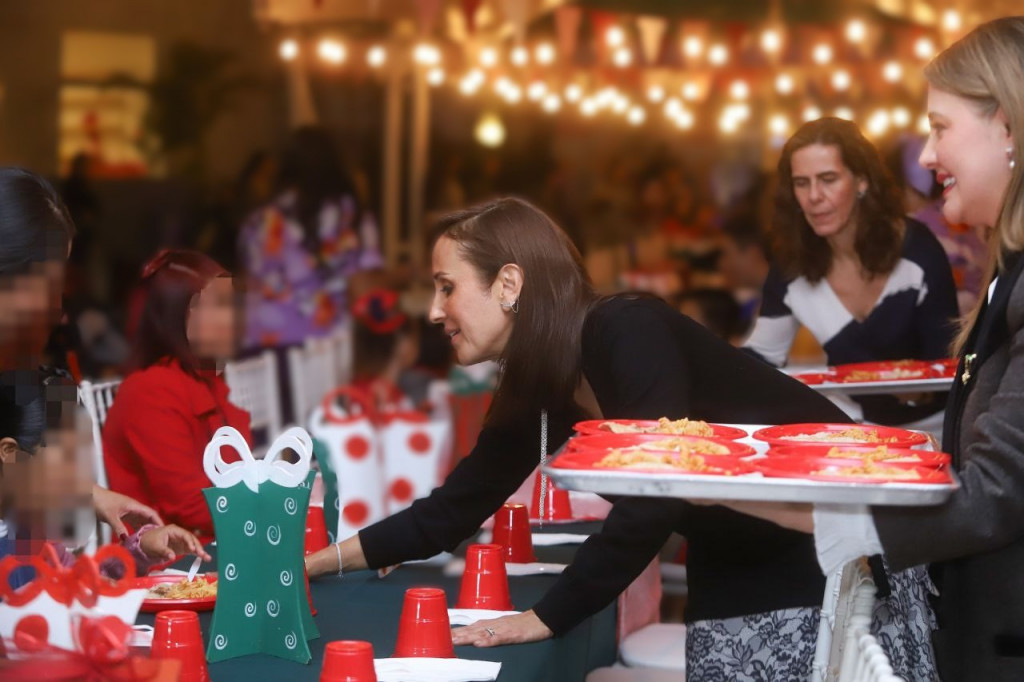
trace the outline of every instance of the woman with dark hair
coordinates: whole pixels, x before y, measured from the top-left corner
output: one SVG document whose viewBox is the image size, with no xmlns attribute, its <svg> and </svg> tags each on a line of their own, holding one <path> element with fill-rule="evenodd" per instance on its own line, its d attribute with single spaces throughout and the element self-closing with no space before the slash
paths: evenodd
<svg viewBox="0 0 1024 682">
<path fill-rule="evenodd" d="M 145 301 L 138 326 L 133 366 L 135 370 L 124 379 L 103 429 L 103 450 L 110 487 L 152 505 L 164 519 L 190 529 L 205 540 L 214 536 L 211 517 L 201 491 L 210 484 L 202 465 L 203 450 L 219 426 L 232 426 L 251 442 L 249 414 L 228 401 L 228 388 L 220 375 L 223 363 L 233 355 L 235 347 L 235 296 L 231 277 L 216 262 L 196 251 L 163 251 L 144 268 Z"/>
<path fill-rule="evenodd" d="M 276 198 L 248 218 L 241 232 L 239 242 L 240 259 L 246 279 L 247 300 L 244 348 L 284 347 L 301 343 L 307 338 L 328 335 L 343 321 L 347 313 L 348 278 L 358 271 L 379 267 L 382 263 L 377 247 L 376 228 L 369 214 L 359 202 L 355 185 L 345 168 L 332 138 L 325 130 L 306 126 L 293 133 L 281 157 Z"/>
<path fill-rule="evenodd" d="M 878 152 L 853 123 L 839 118 L 824 118 L 804 124 L 785 144 L 778 165 L 778 185 L 773 222 L 773 266 L 765 282 L 759 318 L 745 346 L 776 366 L 784 365 L 799 325 L 806 326 L 824 348 L 829 364 L 908 359 L 933 360 L 947 357 L 957 314 L 956 294 L 949 262 L 939 242 L 924 225 L 904 215 L 900 198 Z M 929 394 L 922 396 L 875 395 L 855 398 L 867 421 L 884 424 L 908 424 L 941 412 L 946 394 Z"/>
<path fill-rule="evenodd" d="M 309 575 L 382 567 L 452 549 L 469 537 L 571 433 L 574 422 L 586 418 L 691 418 L 722 422 L 779 424 L 806 421 L 847 421 L 844 414 L 820 395 L 729 344 L 655 297 L 596 297 L 571 240 L 539 210 L 519 199 L 502 199 L 443 218 L 432 261 L 435 290 L 430 321 L 443 326 L 461 365 L 496 359 L 503 369 L 487 421 L 473 450 L 432 494 L 401 512 L 307 558 Z M 703 507 L 665 498 L 616 498 L 602 530 L 588 539 L 555 585 L 533 608 L 519 615 L 480 623 L 453 631 L 455 643 L 482 646 L 532 641 L 562 634 L 609 603 L 643 571 L 674 530 L 688 539 L 687 669 L 690 679 L 807 679 L 810 675 L 824 581 L 807 540 L 746 519 L 721 507 Z M 742 647 L 750 657 L 731 655 Z"/>
</svg>

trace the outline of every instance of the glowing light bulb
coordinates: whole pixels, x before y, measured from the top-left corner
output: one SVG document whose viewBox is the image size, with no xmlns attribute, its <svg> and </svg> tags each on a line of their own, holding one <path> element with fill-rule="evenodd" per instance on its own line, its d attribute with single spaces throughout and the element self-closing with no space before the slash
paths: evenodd
<svg viewBox="0 0 1024 682">
<path fill-rule="evenodd" d="M 935 53 L 935 46 L 931 39 L 924 37 L 920 37 L 915 43 L 914 48 L 915 54 L 919 59 L 926 60 L 931 58 Z"/>
<path fill-rule="evenodd" d="M 941 23 L 944 30 L 950 32 L 955 32 L 960 30 L 962 26 L 962 19 L 959 13 L 953 9 L 948 9 L 942 13 Z"/>
<path fill-rule="evenodd" d="M 618 47 L 613 54 L 613 62 L 617 67 L 622 68 L 628 67 L 632 62 L 632 53 L 627 47 Z"/>
<path fill-rule="evenodd" d="M 835 117 L 843 119 L 852 121 L 854 117 L 854 112 L 848 107 L 838 107 L 834 113 Z"/>
<path fill-rule="evenodd" d="M 414 60 L 419 64 L 427 66 L 437 65 L 440 61 L 440 52 L 438 48 L 432 45 L 425 43 L 421 43 L 414 48 L 413 55 Z"/>
<path fill-rule="evenodd" d="M 574 103 L 580 100 L 582 96 L 582 88 L 576 84 L 569 84 L 565 90 L 565 97 L 567 101 Z"/>
<path fill-rule="evenodd" d="M 286 61 L 290 61 L 296 58 L 299 53 L 299 45 L 297 41 L 293 39 L 286 39 L 280 43 L 279 50 L 279 54 L 282 59 Z"/>
<path fill-rule="evenodd" d="M 703 51 L 703 42 L 699 37 L 693 36 L 688 36 L 683 41 L 683 51 L 686 57 L 693 59 L 700 56 Z"/>
<path fill-rule="evenodd" d="M 718 66 L 724 65 L 728 60 L 728 50 L 723 44 L 715 44 L 709 50 L 708 55 L 708 59 L 711 64 Z"/>
<path fill-rule="evenodd" d="M 776 78 L 775 85 L 777 91 L 783 95 L 787 95 L 793 92 L 794 86 L 793 78 L 788 74 L 783 73 Z"/>
<path fill-rule="evenodd" d="M 893 61 L 888 61 L 883 67 L 883 78 L 889 82 L 897 82 L 902 78 L 903 70 L 899 62 Z"/>
<path fill-rule="evenodd" d="M 700 92 L 699 86 L 693 82 L 689 82 L 684 84 L 681 90 L 684 99 L 691 101 L 698 99 Z"/>
<path fill-rule="evenodd" d="M 611 47 L 620 47 L 625 41 L 625 33 L 621 27 L 613 26 L 608 29 L 605 36 L 606 44 Z"/>
<path fill-rule="evenodd" d="M 865 23 L 861 20 L 855 19 L 847 22 L 845 34 L 847 38 L 850 42 L 858 43 L 863 41 L 866 38 L 867 30 Z"/>
<path fill-rule="evenodd" d="M 837 70 L 832 76 L 832 84 L 834 88 L 839 91 L 844 91 L 848 89 L 851 83 L 851 78 L 849 72 L 842 70 Z"/>
<path fill-rule="evenodd" d="M 893 109 L 891 115 L 892 124 L 900 128 L 905 128 L 911 123 L 911 114 L 907 108 L 901 106 Z"/>
<path fill-rule="evenodd" d="M 820 109 L 817 107 L 812 105 L 805 108 L 802 113 L 802 117 L 805 122 L 815 120 L 821 118 L 822 114 Z"/>
<path fill-rule="evenodd" d="M 549 113 L 555 113 L 561 108 L 561 99 L 556 93 L 550 93 L 544 97 L 542 104 L 542 108 Z"/>
<path fill-rule="evenodd" d="M 819 64 L 828 64 L 832 59 L 832 48 L 828 44 L 822 43 L 814 47 L 812 55 L 814 61 Z"/>
<path fill-rule="evenodd" d="M 525 66 L 529 61 L 529 54 L 525 47 L 517 46 L 511 51 L 510 58 L 513 64 L 517 66 Z"/>
<path fill-rule="evenodd" d="M 496 49 L 492 47 L 485 47 L 480 51 L 479 58 L 481 65 L 487 68 L 492 68 L 497 64 L 498 58 L 498 54 Z"/>
<path fill-rule="evenodd" d="M 771 29 L 767 29 L 761 33 L 760 43 L 763 50 L 768 53 L 776 53 L 781 47 L 781 35 L 777 30 Z"/>
<path fill-rule="evenodd" d="M 432 67 L 427 73 L 426 80 L 432 86 L 439 86 L 444 83 L 445 77 L 445 73 L 443 69 L 439 67 Z"/>
<path fill-rule="evenodd" d="M 659 85 L 653 85 L 649 87 L 647 92 L 648 98 L 651 102 L 658 103 L 664 99 L 665 95 L 665 91 L 663 87 Z"/>
<path fill-rule="evenodd" d="M 732 83 L 730 87 L 730 95 L 732 98 L 742 100 L 747 98 L 750 94 L 748 85 L 745 81 L 737 80 Z"/>
<path fill-rule="evenodd" d="M 638 126 L 644 122 L 646 117 L 646 112 L 642 107 L 634 106 L 629 109 L 627 116 L 627 120 L 631 125 Z"/>
<path fill-rule="evenodd" d="M 547 91 L 546 85 L 541 81 L 533 81 L 527 89 L 527 97 L 532 101 L 540 101 Z"/>
<path fill-rule="evenodd" d="M 555 58 L 555 48 L 549 43 L 542 43 L 536 47 L 535 52 L 536 61 L 540 64 L 545 65 L 551 64 Z"/>
<path fill-rule="evenodd" d="M 370 66 L 376 68 L 383 66 L 386 61 L 386 50 L 381 46 L 372 46 L 367 53 L 367 61 Z"/>
<path fill-rule="evenodd" d="M 338 64 L 343 62 L 347 55 L 344 45 L 337 41 L 329 39 L 324 39 L 319 42 L 318 47 L 318 54 L 322 60 Z"/>
<path fill-rule="evenodd" d="M 774 114 L 769 121 L 769 128 L 772 134 L 778 136 L 784 136 L 788 131 L 789 127 L 789 123 L 786 117 L 781 114 Z"/>
</svg>

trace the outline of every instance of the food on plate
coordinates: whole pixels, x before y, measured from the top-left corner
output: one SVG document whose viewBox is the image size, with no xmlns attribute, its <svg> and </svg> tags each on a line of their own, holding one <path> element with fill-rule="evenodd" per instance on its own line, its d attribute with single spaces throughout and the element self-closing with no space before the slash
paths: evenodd
<svg viewBox="0 0 1024 682">
<path fill-rule="evenodd" d="M 709 437 L 714 435 L 714 430 L 707 422 L 700 420 L 692 420 L 685 418 L 677 420 L 671 420 L 662 416 L 656 426 L 642 426 L 635 424 L 624 424 L 613 422 L 603 422 L 601 428 L 612 433 L 651 433 L 699 436 Z"/>
<path fill-rule="evenodd" d="M 919 473 L 914 469 L 880 465 L 869 459 L 862 464 L 853 466 L 824 469 L 812 472 L 819 475 L 838 476 L 846 476 L 859 478 L 917 480 L 921 478 Z"/>
<path fill-rule="evenodd" d="M 829 449 L 825 456 L 831 458 L 841 458 L 862 459 L 868 461 L 881 461 L 898 459 L 903 460 L 913 460 L 920 461 L 920 457 L 911 453 L 907 453 L 889 452 L 887 445 L 880 445 L 870 450 L 856 450 L 844 449 L 840 447 L 833 447 Z"/>
<path fill-rule="evenodd" d="M 633 448 L 629 449 L 613 449 L 603 458 L 594 465 L 598 467 L 611 468 L 639 468 L 648 469 L 653 468 L 699 472 L 709 470 L 703 457 L 692 455 L 687 452 L 656 452 Z"/>
<path fill-rule="evenodd" d="M 891 369 L 878 371 L 862 370 L 854 370 L 844 375 L 842 381 L 848 383 L 858 382 L 891 381 L 924 378 L 927 372 L 921 369 L 906 369 L 895 368 Z"/>
<path fill-rule="evenodd" d="M 183 579 L 174 583 L 165 583 L 149 588 L 146 598 L 151 599 L 187 600 L 215 598 L 217 594 L 217 580 L 209 581 L 205 579 L 199 579 L 191 581 Z"/>
<path fill-rule="evenodd" d="M 811 442 L 853 442 L 876 443 L 894 443 L 900 439 L 894 437 L 884 438 L 878 435 L 878 430 L 852 427 L 846 429 L 831 431 L 822 431 L 811 433 L 779 436 L 779 440 L 785 440 Z"/>
<path fill-rule="evenodd" d="M 679 438 L 667 438 L 659 440 L 651 441 L 640 444 L 636 448 L 647 450 L 668 450 L 688 454 L 711 455 L 730 455 L 730 449 L 724 445 L 710 441 L 698 439 L 686 440 Z"/>
</svg>

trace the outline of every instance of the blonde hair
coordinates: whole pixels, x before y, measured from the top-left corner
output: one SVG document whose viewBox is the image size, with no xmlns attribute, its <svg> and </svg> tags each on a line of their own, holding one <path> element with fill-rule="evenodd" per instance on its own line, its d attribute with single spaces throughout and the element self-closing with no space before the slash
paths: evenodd
<svg viewBox="0 0 1024 682">
<path fill-rule="evenodd" d="M 1024 15 L 997 19 L 981 25 L 936 56 L 924 69 L 925 78 L 932 87 L 963 98 L 971 102 L 982 116 L 990 118 L 1001 112 L 1006 117 L 1012 141 L 1012 157 L 1016 163 L 989 241 L 992 252 L 992 273 L 1001 265 L 1003 251 L 1024 251 L 1024 88 L 1020 87 L 1024 80 Z M 954 354 L 959 354 L 964 348 L 971 329 L 977 320 L 984 299 L 980 297 L 978 305 L 961 319 L 961 329 L 953 344 Z"/>
</svg>

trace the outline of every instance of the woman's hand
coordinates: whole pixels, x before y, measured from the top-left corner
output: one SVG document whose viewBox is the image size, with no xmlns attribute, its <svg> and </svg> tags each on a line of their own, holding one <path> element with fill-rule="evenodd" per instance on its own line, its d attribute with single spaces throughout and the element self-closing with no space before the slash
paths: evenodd
<svg viewBox="0 0 1024 682">
<path fill-rule="evenodd" d="M 111 527 L 116 538 L 128 533 L 123 521 L 126 521 L 136 527 L 140 527 L 147 524 L 163 525 L 162 521 L 155 510 L 129 497 L 98 486 L 93 485 L 93 504 L 96 516 Z"/>
<path fill-rule="evenodd" d="M 212 557 L 206 552 L 198 538 L 190 532 L 175 525 L 169 525 L 144 531 L 139 538 L 140 547 L 149 559 L 158 559 L 173 560 L 178 556 L 189 554 L 194 554 L 208 562 L 212 561 Z"/>
<path fill-rule="evenodd" d="M 523 613 L 490 620 L 482 620 L 472 625 L 452 629 L 453 643 L 458 646 L 469 645 L 484 647 L 540 641 L 552 637 L 553 633 L 536 615 L 532 609 Z"/>
</svg>

